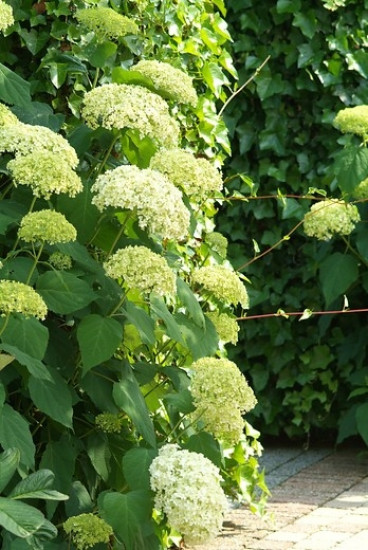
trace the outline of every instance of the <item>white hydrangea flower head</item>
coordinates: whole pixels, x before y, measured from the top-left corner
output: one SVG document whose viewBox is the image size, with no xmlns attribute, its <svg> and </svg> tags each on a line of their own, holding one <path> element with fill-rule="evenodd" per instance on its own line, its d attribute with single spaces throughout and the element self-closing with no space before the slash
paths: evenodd
<svg viewBox="0 0 368 550">
<path fill-rule="evenodd" d="M 51 244 L 71 242 L 76 240 L 77 234 L 75 227 L 68 221 L 63 214 L 54 211 L 47 209 L 29 213 L 22 218 L 18 232 L 18 236 L 26 242 L 43 243 L 47 243 Z"/>
<path fill-rule="evenodd" d="M 94 129 L 100 126 L 109 129 L 115 128 L 120 129 L 128 128 L 137 130 L 142 137 L 148 136 L 159 144 L 168 147 L 177 146 L 179 138 L 179 126 L 176 120 L 170 115 L 168 104 L 158 95 L 141 86 L 112 83 L 100 86 L 86 93 L 84 97 L 84 105 L 81 114 L 88 126 Z"/>
<path fill-rule="evenodd" d="M 139 28 L 133 20 L 125 16 L 118 13 L 111 8 L 98 6 L 77 10 L 75 15 L 76 19 L 90 31 L 94 32 L 98 40 L 102 41 L 106 39 L 117 39 L 129 35 L 135 35 L 139 33 Z"/>
<path fill-rule="evenodd" d="M 235 306 L 239 303 L 245 309 L 249 308 L 249 298 L 245 287 L 236 273 L 223 265 L 208 265 L 195 270 L 193 274 L 193 281 L 203 286 L 204 289 L 214 295 L 219 300 L 222 302 L 232 304 Z"/>
<path fill-rule="evenodd" d="M 346 108 L 339 111 L 335 118 L 333 122 L 334 126 L 343 133 L 352 133 L 359 136 L 366 137 L 368 136 L 368 105 L 361 105 L 353 107 Z"/>
<path fill-rule="evenodd" d="M 7 106 L 1 103 L 0 104 L 0 127 L 5 126 L 13 125 L 18 123 L 19 121 L 18 119 Z"/>
<path fill-rule="evenodd" d="M 181 70 L 174 67 L 168 63 L 155 60 L 141 60 L 135 65 L 131 67 L 131 70 L 136 71 L 151 79 L 155 88 L 174 100 L 178 103 L 189 104 L 194 107 L 197 105 L 198 97 L 190 76 Z"/>
<path fill-rule="evenodd" d="M 238 339 L 239 326 L 235 318 L 225 313 L 220 313 L 216 311 L 206 313 L 206 315 L 211 321 L 214 325 L 220 339 L 224 343 L 231 343 L 235 345 L 237 343 Z"/>
<path fill-rule="evenodd" d="M 193 363 L 190 368 L 192 372 L 190 389 L 196 409 L 191 415 L 193 419 L 197 418 L 204 423 L 206 431 L 218 438 L 233 442 L 239 441 L 242 437 L 244 426 L 242 414 L 253 409 L 257 402 L 253 391 L 235 363 L 225 358 L 217 358 L 205 357 Z"/>
<path fill-rule="evenodd" d="M 305 233 L 309 236 L 314 237 L 320 240 L 328 240 L 337 235 L 349 235 L 355 227 L 355 224 L 360 221 L 360 216 L 356 206 L 337 199 L 329 199 L 313 204 L 308 213 L 304 216 L 303 227 Z"/>
<path fill-rule="evenodd" d="M 64 531 L 71 536 L 74 545 L 77 550 L 87 550 L 94 547 L 99 543 L 109 543 L 110 538 L 113 534 L 113 528 L 102 519 L 91 513 L 85 513 L 75 516 L 69 517 L 63 524 Z"/>
<path fill-rule="evenodd" d="M 63 157 L 56 153 L 46 150 L 41 150 L 36 153 L 21 155 L 17 155 L 16 158 L 8 162 L 7 167 L 10 170 L 15 183 L 30 186 L 34 195 L 38 197 L 49 199 L 52 193 L 58 194 L 63 193 L 73 197 L 84 189 L 80 178 L 73 170 L 68 162 Z"/>
<path fill-rule="evenodd" d="M 5 280 L 0 280 L 0 311 L 2 316 L 12 313 L 20 313 L 27 317 L 36 317 L 42 320 L 47 316 L 47 307 L 41 296 L 30 286 L 17 281 Z"/>
<path fill-rule="evenodd" d="M 154 235 L 167 239 L 174 239 L 181 240 L 187 238 L 190 218 L 190 214 L 183 201 L 181 193 L 164 175 L 150 169 L 140 169 L 136 166 L 122 165 L 99 176 L 91 189 L 95 195 L 91 202 L 101 211 L 109 207 L 137 212 L 138 222 L 142 229 L 147 229 L 150 235 Z"/>
<path fill-rule="evenodd" d="M 43 126 L 34 125 L 30 125 L 19 122 L 16 124 L 0 127 L 0 153 L 5 152 L 11 152 L 22 155 L 34 154 L 36 157 L 40 151 L 50 151 L 59 156 L 59 160 L 66 162 L 73 168 L 77 166 L 79 161 L 76 153 L 74 149 L 64 137 Z"/>
<path fill-rule="evenodd" d="M 207 197 L 212 194 L 220 192 L 223 186 L 222 176 L 219 170 L 205 158 L 196 158 L 194 154 L 189 151 L 177 148 L 172 149 L 161 149 L 153 156 L 150 162 L 150 167 L 165 174 L 172 183 L 183 190 L 186 195 L 191 196 L 195 196 L 200 198 Z"/>
<path fill-rule="evenodd" d="M 368 178 L 367 178 L 362 181 L 354 188 L 353 193 L 354 198 L 358 199 L 368 199 Z"/>
<path fill-rule="evenodd" d="M 122 278 L 127 287 L 131 289 L 137 289 L 144 293 L 148 293 L 153 291 L 161 295 L 174 295 L 176 291 L 176 279 L 165 258 L 153 252 L 148 248 L 144 246 L 129 246 L 119 250 L 112 255 L 104 264 L 104 268 L 108 276 L 117 279 Z"/>
<path fill-rule="evenodd" d="M 169 525 L 182 534 L 187 544 L 194 545 L 210 541 L 218 535 L 221 529 L 224 514 L 227 508 L 227 503 L 225 495 L 221 487 L 221 478 L 218 468 L 208 459 L 201 454 L 180 449 L 177 444 L 166 444 L 160 450 L 158 455 L 152 462 L 149 470 L 151 488 L 155 493 L 155 508 L 163 512 L 167 517 Z"/>
<path fill-rule="evenodd" d="M 1 32 L 5 31 L 8 27 L 14 24 L 14 19 L 12 7 L 6 3 L 4 1 L 0 0 L 0 32 Z"/>
</svg>

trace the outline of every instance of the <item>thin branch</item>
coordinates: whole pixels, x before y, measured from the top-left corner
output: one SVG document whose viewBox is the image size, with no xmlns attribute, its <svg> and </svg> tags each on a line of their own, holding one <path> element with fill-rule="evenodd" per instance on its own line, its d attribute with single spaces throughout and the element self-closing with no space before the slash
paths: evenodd
<svg viewBox="0 0 368 550">
<path fill-rule="evenodd" d="M 254 80 L 254 79 L 260 72 L 267 63 L 269 60 L 271 56 L 269 55 L 261 64 L 255 71 L 251 77 L 237 90 L 228 98 L 224 104 L 219 112 L 218 116 L 220 117 L 221 116 L 228 105 L 236 96 L 238 94 Z"/>
<path fill-rule="evenodd" d="M 271 313 L 256 315 L 239 317 L 235 320 L 242 321 L 260 319 L 276 317 L 282 317 L 286 318 L 294 316 L 294 317 L 306 315 L 308 316 L 319 315 L 349 314 L 354 313 L 364 313 L 368 312 L 368 308 L 364 308 L 360 309 L 350 309 L 336 310 L 320 311 L 312 312 L 314 311 L 302 312 L 288 312 L 280 311 L 275 313 Z"/>
</svg>

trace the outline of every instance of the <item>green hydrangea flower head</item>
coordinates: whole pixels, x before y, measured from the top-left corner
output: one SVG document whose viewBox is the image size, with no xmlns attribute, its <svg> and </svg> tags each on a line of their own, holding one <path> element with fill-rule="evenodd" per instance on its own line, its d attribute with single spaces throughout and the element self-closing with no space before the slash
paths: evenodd
<svg viewBox="0 0 368 550">
<path fill-rule="evenodd" d="M 191 365 L 192 372 L 190 389 L 196 409 L 190 416 L 194 419 L 198 419 L 204 423 L 205 429 L 216 437 L 231 442 L 236 442 L 240 440 L 243 434 L 244 424 L 242 414 L 253 409 L 257 402 L 253 391 L 235 363 L 225 358 L 218 358 L 204 357 Z"/>
<path fill-rule="evenodd" d="M 131 289 L 137 289 L 144 293 L 149 293 L 153 291 L 161 295 L 174 295 L 176 291 L 176 277 L 163 257 L 144 246 L 129 246 L 119 250 L 104 264 L 104 268 L 108 276 L 117 279 L 122 278 L 126 286 Z"/>
<path fill-rule="evenodd" d="M 5 152 L 10 152 L 22 155 L 27 155 L 32 154 L 37 157 L 40 152 L 45 150 L 52 152 L 59 157 L 59 161 L 66 161 L 73 169 L 77 166 L 79 161 L 75 151 L 65 138 L 49 129 L 43 126 L 34 125 L 30 125 L 19 122 L 16 124 L 0 127 L 0 153 Z"/>
<path fill-rule="evenodd" d="M 368 136 L 368 105 L 361 105 L 353 107 L 346 108 L 339 111 L 334 120 L 334 126 L 338 129 L 343 133 L 351 133 L 355 134 L 364 138 Z"/>
<path fill-rule="evenodd" d="M 42 197 L 48 200 L 53 193 L 58 194 L 65 193 L 72 197 L 79 193 L 84 189 L 80 178 L 73 170 L 68 162 L 61 156 L 53 152 L 46 150 L 41 150 L 36 154 L 32 153 L 23 155 L 17 155 L 16 158 L 8 162 L 7 166 L 11 173 L 15 183 L 30 186 L 35 197 Z"/>
<path fill-rule="evenodd" d="M 73 543 L 78 550 L 86 550 L 93 547 L 99 543 L 108 543 L 113 534 L 113 530 L 111 526 L 107 524 L 104 520 L 91 513 L 86 514 L 82 514 L 68 518 L 63 524 L 64 531 L 71 536 Z"/>
<path fill-rule="evenodd" d="M 218 254 L 223 258 L 226 258 L 227 254 L 228 244 L 228 240 L 220 233 L 215 231 L 210 233 L 206 234 L 205 241 L 212 250 Z"/>
<path fill-rule="evenodd" d="M 1 32 L 5 31 L 8 27 L 14 24 L 14 19 L 12 7 L 6 3 L 1 0 L 0 1 L 0 32 Z"/>
<path fill-rule="evenodd" d="M 357 185 L 354 189 L 352 194 L 355 199 L 368 199 L 368 178 L 366 178 Z"/>
<path fill-rule="evenodd" d="M 131 67 L 131 70 L 139 72 L 152 81 L 154 86 L 157 91 L 162 93 L 167 97 L 174 100 L 178 103 L 189 104 L 195 107 L 198 101 L 198 97 L 190 76 L 181 70 L 174 67 L 171 64 L 155 60 L 141 60 L 135 65 Z"/>
<path fill-rule="evenodd" d="M 212 194 L 220 192 L 223 186 L 223 183 L 221 174 L 214 165 L 204 158 L 196 158 L 192 152 L 181 149 L 175 148 L 173 149 L 161 149 L 153 156 L 150 162 L 150 168 L 161 172 L 166 175 L 171 182 L 176 186 L 182 189 L 186 195 L 202 198 L 207 197 Z"/>
<path fill-rule="evenodd" d="M 13 125 L 17 124 L 19 121 L 18 119 L 7 106 L 1 103 L 0 104 L 0 127 L 4 126 Z"/>
<path fill-rule="evenodd" d="M 123 418 L 121 415 L 105 412 L 96 416 L 95 421 L 96 426 L 100 428 L 103 432 L 112 434 L 113 433 L 120 433 L 122 426 L 123 422 Z"/>
<path fill-rule="evenodd" d="M 174 239 L 181 240 L 187 237 L 189 229 L 190 214 L 183 201 L 181 192 L 161 173 L 148 169 L 140 169 L 136 166 L 122 165 L 99 176 L 91 188 L 92 193 L 96 193 L 91 202 L 102 212 L 108 207 L 125 210 L 131 210 L 137 214 L 139 227 L 146 229 L 151 236 L 155 235 L 167 239 Z"/>
<path fill-rule="evenodd" d="M 41 243 L 47 243 L 51 244 L 71 242 L 76 240 L 77 234 L 75 227 L 68 221 L 63 214 L 54 211 L 45 209 L 27 214 L 22 218 L 18 232 L 18 236 L 26 242 Z"/>
<path fill-rule="evenodd" d="M 47 307 L 41 296 L 30 286 L 17 281 L 4 280 L 0 280 L 0 311 L 2 316 L 12 313 L 20 313 L 27 317 L 36 317 L 42 320 L 47 316 Z"/>
<path fill-rule="evenodd" d="M 220 313 L 216 311 L 206 313 L 206 315 L 211 321 L 214 325 L 220 339 L 224 343 L 231 343 L 235 345 L 237 343 L 238 339 L 239 326 L 235 318 L 225 313 Z"/>
<path fill-rule="evenodd" d="M 94 32 L 98 40 L 103 41 L 107 39 L 118 39 L 127 35 L 134 35 L 139 34 L 139 29 L 135 22 L 129 18 L 116 12 L 116 11 L 110 8 L 97 6 L 86 9 L 77 10 L 75 16 L 80 23 L 90 31 Z"/>
<path fill-rule="evenodd" d="M 94 129 L 100 126 L 109 129 L 115 128 L 120 129 L 128 128 L 137 130 L 142 137 L 148 136 L 159 144 L 168 147 L 176 146 L 179 139 L 179 126 L 175 119 L 170 115 L 167 103 L 158 95 L 141 86 L 111 83 L 100 86 L 86 93 L 84 97 L 84 105 L 81 110 L 81 114 L 88 126 Z"/>
<path fill-rule="evenodd" d="M 50 264 L 58 270 L 67 270 L 71 269 L 72 265 L 72 259 L 69 255 L 62 253 L 58 251 L 54 251 L 50 256 L 49 259 Z"/>
<path fill-rule="evenodd" d="M 221 486 L 221 478 L 218 468 L 207 458 L 200 453 L 180 449 L 177 444 L 166 444 L 159 451 L 158 455 L 152 462 L 149 469 L 151 489 L 155 492 L 154 507 L 166 515 L 169 525 L 183 535 L 185 542 L 189 545 L 195 545 L 209 542 L 218 535 L 221 529 L 224 514 L 228 507 L 225 495 Z"/>
<path fill-rule="evenodd" d="M 193 281 L 203 286 L 204 289 L 212 294 L 220 301 L 224 303 L 233 304 L 235 307 L 238 303 L 245 309 L 249 308 L 249 298 L 245 287 L 236 273 L 223 265 L 208 265 L 195 270 L 193 274 Z"/>
<path fill-rule="evenodd" d="M 360 217 L 359 212 L 356 206 L 337 199 L 330 199 L 316 203 L 311 207 L 309 212 L 304 216 L 303 227 L 305 233 L 309 236 L 314 237 L 320 240 L 328 240 L 337 235 L 349 235 L 355 227 L 355 224 L 360 221 Z"/>
</svg>

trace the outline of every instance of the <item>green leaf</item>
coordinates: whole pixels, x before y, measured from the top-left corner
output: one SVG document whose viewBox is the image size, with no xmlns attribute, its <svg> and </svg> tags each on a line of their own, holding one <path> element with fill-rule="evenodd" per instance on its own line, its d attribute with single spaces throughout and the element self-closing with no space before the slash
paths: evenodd
<svg viewBox="0 0 368 550">
<path fill-rule="evenodd" d="M 357 260 L 353 256 L 337 252 L 326 258 L 320 265 L 319 278 L 322 286 L 322 290 L 325 300 L 327 306 L 337 298 L 347 291 L 351 284 L 355 282 L 358 276 L 358 267 Z"/>
<path fill-rule="evenodd" d="M 5 279 L 14 280 L 25 283 L 27 282 L 30 271 L 34 262 L 31 258 L 21 257 L 16 257 L 6 261 L 0 271 L 0 277 Z M 33 274 L 31 280 L 27 283 L 33 285 L 38 276 L 37 268 Z"/>
<path fill-rule="evenodd" d="M 95 470 L 101 478 L 105 481 L 107 481 L 109 476 L 110 470 L 109 461 L 110 463 L 111 454 L 106 436 L 100 432 L 96 432 L 91 434 L 88 438 L 87 443 L 87 453 Z"/>
<path fill-rule="evenodd" d="M 16 448 L 9 448 L 0 454 L 0 492 L 2 492 L 9 482 L 13 476 L 17 469 L 19 463 L 20 457 L 20 451 Z"/>
<path fill-rule="evenodd" d="M 16 411 L 8 404 L 4 404 L 1 412 L 0 413 L 0 443 L 4 450 L 11 448 L 15 448 L 19 449 L 20 455 L 20 465 L 22 470 L 34 469 L 35 451 L 35 446 L 33 442 L 28 422 L 24 419 L 22 415 Z"/>
<path fill-rule="evenodd" d="M 98 506 L 102 518 L 110 524 L 116 535 L 124 544 L 126 550 L 136 550 L 139 548 L 144 548 L 144 534 L 143 527 L 148 523 L 152 510 L 151 494 L 147 491 L 141 490 L 136 490 L 125 494 L 109 492 L 101 494 L 98 500 Z"/>
<path fill-rule="evenodd" d="M 138 490 L 142 489 L 146 490 L 150 490 L 150 480 L 149 467 L 152 461 L 157 455 L 157 450 L 140 447 L 131 449 L 125 453 L 122 463 L 123 471 L 126 480 L 131 490 Z"/>
<path fill-rule="evenodd" d="M 154 321 L 152 319 L 143 309 L 136 306 L 131 302 L 126 302 L 124 312 L 127 319 L 132 324 L 136 327 L 143 342 L 149 346 L 153 346 L 156 340 L 154 331 L 155 325 Z"/>
<path fill-rule="evenodd" d="M 180 328 L 175 319 L 168 309 L 162 296 L 160 296 L 154 293 L 151 293 L 150 298 L 150 302 L 151 310 L 158 319 L 162 319 L 166 326 L 168 336 L 177 342 L 185 346 L 186 345 L 181 332 Z"/>
<path fill-rule="evenodd" d="M 2 341 L 6 344 L 17 347 L 20 351 L 30 356 L 40 360 L 44 357 L 48 343 L 49 335 L 48 328 L 35 318 L 26 318 L 22 316 L 16 316 L 12 315 L 6 328 L 2 335 Z"/>
<path fill-rule="evenodd" d="M 188 389 L 184 389 L 177 393 L 166 393 L 163 399 L 164 401 L 174 407 L 175 410 L 180 412 L 186 415 L 194 411 L 195 407 L 193 403 L 193 398 L 191 393 Z"/>
<path fill-rule="evenodd" d="M 26 30 L 25 28 L 21 28 L 18 33 L 24 41 L 27 48 L 33 55 L 36 55 L 47 43 L 50 39 L 48 32 L 40 32 L 36 29 Z"/>
<path fill-rule="evenodd" d="M 55 476 L 50 470 L 43 469 L 31 474 L 17 484 L 8 496 L 9 498 L 16 499 L 25 499 L 29 498 L 49 500 L 67 500 L 68 496 L 52 489 L 51 488 L 54 482 Z"/>
<path fill-rule="evenodd" d="M 46 380 L 30 376 L 28 384 L 31 398 L 37 408 L 54 420 L 69 428 L 73 426 L 72 420 L 73 416 L 72 397 L 70 390 L 68 386 L 60 374 L 56 370 L 49 367 L 49 371 L 50 379 Z"/>
<path fill-rule="evenodd" d="M 220 64 L 210 61 L 204 63 L 202 71 L 202 76 L 212 92 L 214 93 L 216 97 L 220 96 L 222 91 L 222 87 L 229 84 L 229 81 L 219 65 Z"/>
<path fill-rule="evenodd" d="M 280 94 L 284 89 L 284 85 L 281 74 L 277 74 L 261 73 L 256 77 L 257 91 L 259 96 L 262 101 L 276 94 Z"/>
<path fill-rule="evenodd" d="M 288 13 L 294 14 L 295 13 L 300 10 L 301 5 L 301 1 L 299 0 L 278 0 L 277 2 L 276 9 L 277 13 L 281 14 Z"/>
<path fill-rule="evenodd" d="M 179 313 L 174 316 L 182 334 L 183 334 L 186 345 L 191 352 L 194 360 L 204 357 L 213 355 L 217 351 L 218 345 L 218 335 L 212 322 L 206 317 L 205 320 L 205 327 L 204 329 L 200 327 L 183 314 Z"/>
<path fill-rule="evenodd" d="M 19 501 L 15 501 L 7 498 L 0 497 L 0 524 L 3 528 L 17 536 L 23 538 L 35 534 L 45 521 L 43 514 L 35 508 Z"/>
<path fill-rule="evenodd" d="M 65 507 L 66 511 L 68 517 L 78 515 L 84 513 L 88 513 L 93 511 L 93 503 L 91 499 L 90 495 L 85 487 L 79 480 L 73 482 L 69 500 L 65 503 Z"/>
<path fill-rule="evenodd" d="M 0 100 L 11 105 L 15 105 L 26 106 L 31 101 L 30 90 L 30 84 L 14 72 L 7 68 L 7 67 L 0 63 Z"/>
<path fill-rule="evenodd" d="M 24 123 L 32 125 L 37 125 L 44 126 L 55 132 L 59 131 L 65 119 L 64 115 L 60 114 L 55 114 L 52 108 L 47 103 L 33 102 L 26 106 L 26 108 L 17 106 L 12 108 L 12 112 Z"/>
<path fill-rule="evenodd" d="M 33 357 L 32 357 L 21 351 L 16 347 L 5 344 L 1 344 L 0 348 L 7 352 L 16 358 L 16 359 L 21 365 L 25 366 L 31 375 L 38 379 L 51 380 L 52 378 L 47 367 L 39 360 Z"/>
<path fill-rule="evenodd" d="M 111 57 L 112 58 L 114 56 L 117 50 L 117 45 L 112 42 L 108 41 L 103 41 L 105 42 L 95 44 L 91 44 L 84 47 L 83 53 L 87 56 L 89 61 L 93 67 L 97 67 L 101 68 L 105 67 Z"/>
<path fill-rule="evenodd" d="M 193 319 L 193 320 L 200 328 L 205 328 L 205 317 L 202 310 L 199 302 L 195 295 L 188 284 L 179 277 L 177 279 L 177 291 L 179 298 L 184 306 L 186 307 L 189 314 Z"/>
<path fill-rule="evenodd" d="M 190 451 L 200 453 L 213 462 L 216 466 L 221 467 L 222 457 L 221 449 L 219 444 L 217 440 L 210 434 L 206 432 L 202 432 L 197 434 L 192 435 L 185 444 L 184 448 Z"/>
<path fill-rule="evenodd" d="M 84 281 L 72 274 L 61 271 L 48 271 L 38 278 L 36 286 L 37 290 L 45 301 L 49 309 L 55 313 L 68 314 L 83 308 L 92 302 L 97 297 L 88 284 Z"/>
<path fill-rule="evenodd" d="M 342 191 L 350 194 L 359 183 L 368 177 L 368 151 L 366 148 L 358 147 L 348 147 L 344 149 L 336 156 L 334 166 L 334 172 L 337 178 L 338 184 L 341 190 Z"/>
<path fill-rule="evenodd" d="M 84 374 L 93 367 L 106 361 L 112 356 L 121 342 L 122 338 L 122 327 L 120 323 L 113 319 L 103 317 L 97 314 L 92 314 L 83 318 L 78 327 L 77 332 L 77 338 L 80 348 L 83 366 L 83 370 Z"/>
<path fill-rule="evenodd" d="M 153 424 L 150 415 L 139 386 L 135 378 L 132 370 L 128 362 L 122 362 L 122 377 L 120 381 L 114 384 L 113 393 L 113 397 L 115 402 L 131 419 L 137 430 L 142 436 L 152 447 L 156 448 L 156 439 Z"/>
<path fill-rule="evenodd" d="M 113 383 L 114 382 L 98 375 L 103 373 L 103 371 L 99 372 L 96 369 L 87 373 L 80 382 L 80 386 L 86 393 L 99 410 L 116 414 L 119 410 L 114 403 L 112 397 Z"/>
<path fill-rule="evenodd" d="M 358 406 L 356 410 L 356 423 L 359 434 L 364 441 L 367 446 L 368 444 L 368 403 L 365 403 Z"/>
<path fill-rule="evenodd" d="M 314 10 L 304 11 L 295 13 L 293 22 L 293 26 L 299 27 L 301 31 L 307 38 L 312 39 L 315 34 L 317 30 L 317 21 Z"/>
</svg>

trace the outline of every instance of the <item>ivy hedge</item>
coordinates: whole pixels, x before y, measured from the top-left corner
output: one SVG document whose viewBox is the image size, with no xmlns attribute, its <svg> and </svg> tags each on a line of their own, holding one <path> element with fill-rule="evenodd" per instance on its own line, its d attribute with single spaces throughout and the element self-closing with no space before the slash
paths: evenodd
<svg viewBox="0 0 368 550">
<path fill-rule="evenodd" d="M 357 200 L 354 193 L 357 185 L 368 176 L 367 149 L 356 136 L 342 133 L 332 124 L 338 112 L 345 108 L 368 103 L 368 53 L 367 49 L 368 1 L 330 2 L 287 0 L 257 2 L 253 0 L 229 0 L 227 20 L 234 38 L 232 49 L 240 83 L 251 82 L 226 106 L 225 119 L 230 131 L 233 154 L 227 166 L 230 193 L 218 219 L 221 230 L 230 240 L 229 253 L 234 265 L 250 279 L 251 315 L 263 315 L 271 313 L 359 309 L 366 307 L 368 286 L 367 270 L 368 258 L 367 208 L 364 196 L 358 204 L 361 220 L 352 234 L 346 237 L 320 241 L 306 237 L 301 223 L 312 204 L 326 196 L 352 201 Z M 232 353 L 254 385 L 260 402 L 251 417 L 265 435 L 306 439 L 329 439 L 339 441 L 358 434 L 368 444 L 367 410 L 366 313 L 304 316 L 286 317 L 282 315 L 241 321 L 241 344 Z"/>
</svg>

